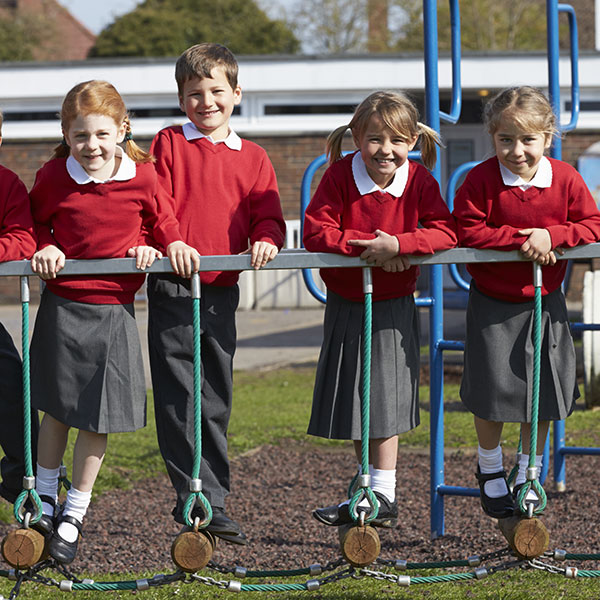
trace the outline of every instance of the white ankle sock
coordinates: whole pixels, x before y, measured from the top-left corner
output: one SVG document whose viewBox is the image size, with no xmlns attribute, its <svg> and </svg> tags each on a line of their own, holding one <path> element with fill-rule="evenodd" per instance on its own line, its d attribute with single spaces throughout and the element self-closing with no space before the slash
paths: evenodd
<svg viewBox="0 0 600 600">
<path fill-rule="evenodd" d="M 67 494 L 67 498 L 63 514 L 66 516 L 70 516 L 82 523 L 91 499 L 92 492 L 83 492 L 72 487 Z M 79 533 L 78 529 L 73 524 L 62 522 L 58 528 L 58 533 L 66 542 L 76 542 Z"/>
<path fill-rule="evenodd" d="M 396 469 L 389 470 L 377 469 L 373 468 L 371 471 L 372 482 L 372 490 L 378 492 L 387 498 L 390 502 L 394 502 L 395 498 L 396 480 Z"/>
<path fill-rule="evenodd" d="M 49 469 L 43 467 L 38 464 L 36 466 L 36 492 L 40 495 L 45 495 L 53 498 L 56 504 L 58 496 L 58 488 L 59 468 Z M 42 502 L 42 510 L 44 515 L 54 516 L 54 506 L 46 502 Z"/>
<path fill-rule="evenodd" d="M 515 486 L 527 482 L 526 474 L 529 463 L 529 454 L 520 454 L 518 463 L 519 469 L 515 481 Z M 538 470 L 538 479 L 541 471 L 543 460 L 543 455 L 536 455 L 535 464 Z M 526 500 L 537 500 L 537 494 L 531 489 L 526 496 Z"/>
<path fill-rule="evenodd" d="M 490 451 L 479 446 L 478 449 L 478 456 L 480 472 L 483 474 L 495 473 L 503 470 L 502 452 L 500 445 Z M 492 498 L 498 498 L 506 495 L 509 491 L 503 478 L 498 478 L 486 482 L 484 485 L 484 491 L 486 495 Z"/>
</svg>

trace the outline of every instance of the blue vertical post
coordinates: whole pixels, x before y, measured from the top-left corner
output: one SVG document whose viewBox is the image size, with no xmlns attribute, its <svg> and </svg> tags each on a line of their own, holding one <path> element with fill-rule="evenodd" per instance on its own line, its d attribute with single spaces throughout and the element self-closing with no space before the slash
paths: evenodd
<svg viewBox="0 0 600 600">
<path fill-rule="evenodd" d="M 559 45 L 558 0 L 547 0 L 546 4 L 547 22 L 547 44 L 548 66 L 548 87 L 550 100 L 558 122 L 560 127 L 560 94 L 559 71 Z M 555 483 L 559 486 L 565 479 L 565 455 L 559 450 L 564 446 L 565 434 L 565 426 L 564 421 L 556 421 L 553 426 L 554 444 L 554 462 L 553 466 Z M 555 136 L 550 153 L 553 158 L 562 159 L 562 144 L 560 136 Z"/>
<path fill-rule="evenodd" d="M 430 454 L 430 505 L 431 535 L 432 539 L 444 534 L 444 497 L 438 493 L 438 487 L 444 483 L 444 454 L 443 391 L 443 356 L 439 344 L 443 337 L 443 300 L 442 269 L 441 265 L 431 265 L 429 278 L 430 294 L 433 300 L 429 313 L 430 379 L 430 442 L 432 446 Z M 425 89 L 425 101 L 426 123 L 436 131 L 440 132 L 440 120 L 438 68 L 437 0 L 424 0 L 423 5 L 424 27 Z M 441 172 L 438 149 L 438 159 L 432 175 L 440 182 Z"/>
</svg>

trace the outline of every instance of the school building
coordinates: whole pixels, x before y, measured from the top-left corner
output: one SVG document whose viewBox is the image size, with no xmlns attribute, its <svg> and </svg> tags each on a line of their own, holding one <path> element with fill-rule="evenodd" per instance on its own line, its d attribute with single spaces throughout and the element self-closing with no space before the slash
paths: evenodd
<svg viewBox="0 0 600 600">
<path fill-rule="evenodd" d="M 290 226 L 290 244 L 297 244 L 301 181 L 305 169 L 313 159 L 323 153 L 327 134 L 336 127 L 348 122 L 356 105 L 371 92 L 379 89 L 404 90 L 416 102 L 423 115 L 424 81 L 424 62 L 421 54 L 391 55 L 301 56 L 238 57 L 243 98 L 232 119 L 232 126 L 241 135 L 258 143 L 267 150 L 277 173 L 285 217 Z M 61 136 L 58 114 L 64 94 L 75 84 L 90 79 L 103 79 L 112 82 L 122 95 L 132 115 L 133 134 L 137 142 L 147 147 L 157 131 L 166 126 L 183 123 L 186 116 L 179 110 L 174 75 L 174 58 L 95 60 L 51 63 L 0 63 L 0 109 L 4 112 L 3 144 L 0 150 L 0 162 L 19 174 L 28 187 L 32 185 L 36 170 L 47 160 Z M 441 151 L 442 190 L 450 173 L 462 163 L 487 158 L 492 148 L 481 124 L 481 110 L 486 98 L 498 90 L 513 85 L 532 85 L 546 89 L 548 77 L 546 53 L 463 54 L 461 66 L 462 92 L 462 114 L 457 125 L 441 125 L 445 148 Z M 582 157 L 592 160 L 587 171 L 600 173 L 600 168 L 590 167 L 600 160 L 600 52 L 584 51 L 579 58 L 581 110 L 577 128 L 563 137 L 563 159 L 576 166 Z M 242 307 L 314 304 L 297 276 L 283 271 L 279 273 L 245 274 L 242 293 Z M 562 123 L 568 122 L 571 108 L 570 78 L 571 74 L 570 57 L 565 54 L 560 60 L 561 102 Z M 448 108 L 451 92 L 451 64 L 449 56 L 441 56 L 439 62 L 439 83 L 442 108 Z M 600 189 L 592 182 L 590 186 L 600 200 Z"/>
</svg>

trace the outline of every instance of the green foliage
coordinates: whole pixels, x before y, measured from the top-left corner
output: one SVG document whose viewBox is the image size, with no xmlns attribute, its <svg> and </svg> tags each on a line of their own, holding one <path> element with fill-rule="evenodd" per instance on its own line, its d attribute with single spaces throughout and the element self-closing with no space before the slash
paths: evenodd
<svg viewBox="0 0 600 600">
<path fill-rule="evenodd" d="M 93 57 L 134 56 L 176 56 L 192 45 L 203 42 L 214 42 L 224 44 L 235 54 L 255 54 L 294 53 L 298 51 L 299 43 L 288 27 L 281 21 L 269 19 L 253 0 L 221 0 L 214 2 L 207 0 L 147 0 L 134 10 L 121 17 L 102 31 L 89 54 Z"/>
<path fill-rule="evenodd" d="M 28 61 L 33 59 L 32 50 L 33 43 L 29 38 L 25 27 L 21 24 L 9 19 L 0 19 L 0 61 Z"/>
<path fill-rule="evenodd" d="M 463 50 L 486 51 L 543 50 L 546 46 L 546 30 L 545 3 L 541 0 L 531 0 L 527 2 L 520 0 L 460 0 L 461 31 L 461 45 Z M 423 50 L 423 17 L 421 0 L 391 0 L 406 15 L 397 33 L 396 51 Z M 449 2 L 445 0 L 438 0 L 439 50 L 450 50 L 450 17 Z"/>
</svg>

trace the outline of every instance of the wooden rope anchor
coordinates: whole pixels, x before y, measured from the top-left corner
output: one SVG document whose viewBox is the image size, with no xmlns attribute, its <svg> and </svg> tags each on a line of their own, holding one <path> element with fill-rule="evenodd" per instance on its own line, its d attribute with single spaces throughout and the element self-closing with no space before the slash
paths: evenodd
<svg viewBox="0 0 600 600">
<path fill-rule="evenodd" d="M 505 518 L 498 519 L 498 527 L 517 556 L 523 559 L 530 560 L 541 556 L 548 549 L 549 543 L 549 532 L 541 520 L 535 517 L 530 518 L 525 515 L 517 515 Z"/>
<path fill-rule="evenodd" d="M 373 563 L 379 556 L 381 549 L 381 545 L 379 536 L 376 530 L 372 527 L 368 525 L 361 525 L 349 524 L 338 527 L 338 532 L 341 554 L 348 563 L 355 567 L 364 567 Z"/>
<path fill-rule="evenodd" d="M 212 558 L 217 543 L 215 537 L 207 531 L 198 531 L 199 518 L 196 518 L 192 530 L 185 531 L 179 534 L 174 541 L 171 547 L 171 557 L 176 566 L 184 572 L 193 573 L 198 571 L 204 569 Z"/>
<path fill-rule="evenodd" d="M 27 523 L 24 527 L 19 528 L 8 533 L 3 540 L 1 546 L 1 552 L 4 559 L 11 567 L 18 569 L 27 569 L 32 567 L 39 562 L 48 558 L 48 550 L 46 546 L 44 536 L 39 532 L 28 527 L 28 518 Z"/>
</svg>

